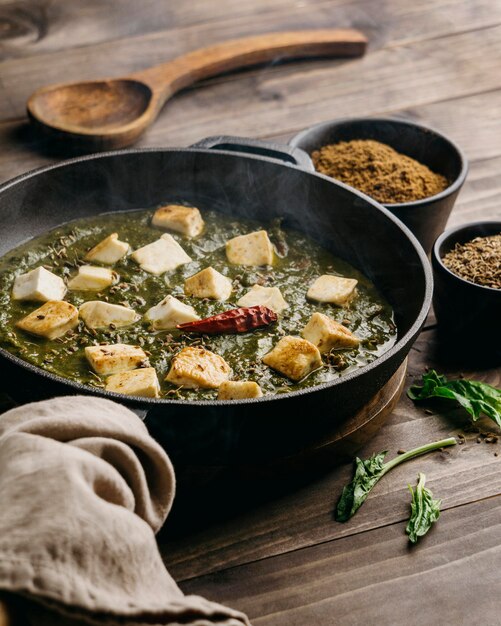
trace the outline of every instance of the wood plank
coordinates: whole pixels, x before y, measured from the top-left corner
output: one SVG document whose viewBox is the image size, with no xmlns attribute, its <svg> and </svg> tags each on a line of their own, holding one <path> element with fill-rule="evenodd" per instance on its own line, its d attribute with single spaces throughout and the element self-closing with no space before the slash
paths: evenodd
<svg viewBox="0 0 501 626">
<path fill-rule="evenodd" d="M 184 3 L 174 3 L 167 0 L 84 0 L 54 0 L 48 3 L 43 0 L 1 0 L 0 5 L 0 21 L 3 25 L 0 35 L 0 59 L 27 57 L 46 52 L 63 50 L 157 32 L 175 30 L 200 23 L 225 19 L 230 15 L 235 18 L 269 10 L 271 5 L 263 0 L 255 0 L 251 3 L 243 3 L 232 0 L 220 0 L 216 3 L 209 3 L 205 0 L 194 0 Z M 284 0 L 273 0 L 272 8 L 284 8 Z"/>
<path fill-rule="evenodd" d="M 419 471 L 424 471 L 429 478 L 430 487 L 442 497 L 444 510 L 501 493 L 501 457 L 494 456 L 494 452 L 501 452 L 501 444 L 476 444 L 477 434 L 470 433 L 466 444 L 423 457 L 397 468 L 377 485 L 371 496 L 354 518 L 344 525 L 333 521 L 333 509 L 344 484 L 351 480 L 352 466 L 346 465 L 306 481 L 285 477 L 263 483 L 247 481 L 243 489 L 239 475 L 196 496 L 190 493 L 191 504 L 181 501 L 174 505 L 173 515 L 160 539 L 161 551 L 168 566 L 177 581 L 298 549 L 303 547 L 365 532 L 404 520 L 408 514 L 406 498 L 402 498 L 408 482 L 412 482 Z M 360 455 L 364 458 L 376 451 L 388 449 L 390 459 L 400 448 L 409 449 L 418 445 L 456 434 L 461 427 L 469 423 L 462 410 L 443 407 L 432 406 L 433 414 L 427 414 L 428 407 L 415 405 L 403 396 L 393 415 L 377 436 L 361 450 Z M 423 332 L 411 354 L 409 384 L 423 373 L 423 355 L 428 356 L 436 331 Z M 464 372 L 499 386 L 501 371 L 489 370 L 484 372 Z M 459 374 L 444 363 L 435 363 L 430 356 L 426 363 L 449 375 Z M 481 426 L 486 429 L 493 428 L 491 421 L 483 420 Z"/>
<path fill-rule="evenodd" d="M 307 624 L 343 624 L 350 626 L 365 624 L 456 624 L 472 626 L 499 623 L 499 569 L 501 565 L 501 497 L 496 497 L 443 513 L 435 526 L 419 545 L 409 548 L 404 529 L 404 522 L 320 545 L 183 583 L 182 588 L 187 593 L 201 594 L 247 612 L 255 626 L 303 626 Z M 409 499 L 402 493 L 401 500 Z M 439 496 L 439 484 L 435 490 Z"/>
<path fill-rule="evenodd" d="M 0 22 L 4 25 L 0 33 L 0 59 L 28 57 L 47 52 L 59 51 L 132 37 L 162 32 L 166 37 L 168 32 L 184 29 L 198 24 L 225 21 L 232 19 L 246 18 L 250 23 L 258 16 L 287 9 L 312 11 L 325 4 L 325 0 L 307 0 L 298 7 L 290 4 L 287 0 L 254 0 L 250 3 L 243 3 L 236 0 L 219 0 L 215 3 L 204 0 L 192 0 L 188 2 L 174 3 L 167 0 L 121 0 L 52 0 L 49 4 L 43 0 L 0 0 Z M 342 4 L 347 0 L 331 0 L 331 5 Z M 480 23 L 491 19 L 485 14 Z"/>
<path fill-rule="evenodd" d="M 159 33 L 167 39 L 175 31 L 187 31 L 193 27 L 212 25 L 209 33 L 230 32 L 230 23 L 237 37 L 247 23 L 248 34 L 255 34 L 271 27 L 283 30 L 289 26 L 325 26 L 326 20 L 335 25 L 349 25 L 354 22 L 370 34 L 373 48 L 426 38 L 437 37 L 467 30 L 483 28 L 501 21 L 501 8 L 488 0 L 477 0 L 474 7 L 471 2 L 463 0 L 426 0 L 414 5 L 404 0 L 381 0 L 376 3 L 366 0 L 305 0 L 300 3 L 291 3 L 287 0 L 256 0 L 246 3 L 236 0 L 220 0 L 216 3 L 205 0 L 177 3 L 166 0 L 142 0 L 141 4 L 134 0 L 52 0 L 49 4 L 43 0 L 0 0 L 0 61 L 12 58 L 27 58 L 49 52 L 65 51 L 69 49 Z M 424 16 L 432 14 L 434 20 L 427 19 L 427 29 L 422 28 Z"/>
<path fill-rule="evenodd" d="M 424 106 L 411 106 L 401 113 L 396 111 L 397 115 L 418 122 L 422 121 L 438 127 L 441 131 L 450 136 L 464 151 L 468 159 L 474 161 L 500 156 L 501 123 L 498 116 L 501 109 L 501 89 L 495 89 L 480 93 L 476 93 L 466 97 L 454 98 Z"/>
<path fill-rule="evenodd" d="M 256 129 L 262 126 L 261 116 L 256 115 L 256 104 L 262 114 L 265 110 L 271 128 L 283 127 L 285 114 L 294 129 L 303 117 L 303 107 L 318 111 L 319 119 L 330 117 L 333 105 L 342 107 L 338 114 L 366 112 L 367 98 L 360 95 L 360 86 L 364 84 L 371 94 L 373 111 L 378 111 L 390 101 L 397 108 L 430 101 L 430 92 L 437 93 L 433 100 L 455 97 L 499 86 L 500 37 L 496 28 L 483 28 L 481 47 L 476 32 L 462 32 L 471 26 L 471 10 L 458 11 L 463 20 L 457 27 L 462 34 L 436 40 L 417 41 L 395 48 L 399 24 L 407 40 L 410 21 L 409 15 L 404 15 L 401 22 L 387 18 L 394 3 L 381 4 L 372 16 L 368 7 L 375 4 L 365 0 L 366 4 L 359 12 L 345 9 L 345 17 L 337 16 L 329 8 L 301 13 L 278 11 L 273 19 L 266 15 L 214 24 L 210 23 L 173 31 L 168 35 L 157 33 L 21 59 L 6 60 L 1 66 L 0 103 L 0 120 L 24 117 L 25 102 L 34 89 L 47 83 L 125 74 L 166 60 L 195 47 L 238 36 L 281 29 L 342 25 L 366 26 L 373 37 L 378 33 L 383 43 L 388 38 L 391 42 L 389 48 L 374 52 L 360 62 L 340 63 L 321 61 L 290 65 L 229 77 L 222 81 L 209 98 L 214 103 L 232 102 L 236 98 L 234 83 L 239 82 L 239 96 L 232 111 L 239 113 L 231 119 L 238 124 L 228 130 L 234 134 L 243 124 L 252 126 L 252 134 L 273 131 Z M 169 104 L 163 114 L 169 113 L 171 128 L 179 126 L 178 113 L 186 120 L 185 106 L 207 121 L 205 89 L 198 89 L 199 97 L 191 96 L 187 104 L 182 96 L 176 99 L 177 107 Z M 417 34 L 420 23 L 422 32 L 429 36 L 430 24 L 435 24 L 435 12 L 431 22 L 430 5 L 426 13 L 415 13 L 413 23 Z M 438 12 L 443 18 L 437 22 L 443 24 L 457 13 Z M 331 102 L 325 99 L 333 91 L 343 102 Z M 499 17 L 491 12 L 493 23 L 499 22 Z M 191 123 L 184 126 L 185 133 L 191 127 Z M 484 47 L 489 47 L 489 55 L 484 54 Z"/>
<path fill-rule="evenodd" d="M 501 220 L 501 156 L 489 159 L 470 162 L 470 169 L 466 183 L 460 194 L 456 205 L 449 221 L 449 226 L 479 220 Z"/>
</svg>

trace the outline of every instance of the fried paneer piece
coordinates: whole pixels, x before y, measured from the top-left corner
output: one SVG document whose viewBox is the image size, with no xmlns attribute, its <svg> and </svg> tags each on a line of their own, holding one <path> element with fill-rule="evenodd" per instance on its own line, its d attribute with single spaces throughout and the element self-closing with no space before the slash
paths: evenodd
<svg viewBox="0 0 501 626">
<path fill-rule="evenodd" d="M 321 353 L 327 353 L 334 349 L 350 348 L 358 346 L 360 341 L 349 329 L 326 315 L 318 312 L 314 312 L 302 332 L 303 337 L 307 340 L 316 345 Z"/>
<path fill-rule="evenodd" d="M 235 237 L 227 241 L 226 246 L 226 254 L 229 262 L 236 265 L 253 266 L 272 265 L 274 257 L 273 246 L 265 229 L 248 234 Z"/>
<path fill-rule="evenodd" d="M 279 315 L 283 310 L 289 306 L 283 297 L 279 287 L 264 287 L 256 284 L 237 301 L 238 306 L 247 307 L 259 305 L 263 305 L 272 310 Z"/>
<path fill-rule="evenodd" d="M 128 326 L 138 321 L 142 317 L 131 308 L 102 301 L 88 301 L 80 306 L 79 313 L 80 317 L 84 322 L 88 328 L 106 328 L 113 324 L 116 328 Z"/>
<path fill-rule="evenodd" d="M 230 400 L 254 398 L 262 397 L 263 395 L 261 388 L 255 381 L 224 381 L 219 388 L 217 399 L 220 400 Z"/>
<path fill-rule="evenodd" d="M 160 387 L 155 368 L 149 367 L 114 374 L 108 377 L 106 381 L 106 390 L 127 395 L 139 396 L 153 398 L 158 398 L 160 395 Z"/>
<path fill-rule="evenodd" d="M 77 326 L 78 322 L 78 309 L 71 304 L 65 301 L 49 301 L 16 323 L 17 328 L 34 335 L 42 337 L 52 340 L 62 336 Z"/>
<path fill-rule="evenodd" d="M 225 301 L 230 297 L 232 290 L 232 284 L 231 280 L 220 273 L 212 267 L 209 267 L 186 279 L 184 285 L 184 291 L 186 295 L 201 298 L 208 298 L 221 301 Z"/>
<path fill-rule="evenodd" d="M 178 232 L 188 237 L 196 237 L 204 230 L 204 222 L 198 208 L 172 204 L 168 204 L 157 209 L 154 214 L 152 220 L 152 225 L 164 229 Z"/>
<path fill-rule="evenodd" d="M 14 283 L 12 293 L 12 299 L 20 301 L 33 301 L 46 302 L 51 300 L 55 301 L 62 300 L 66 293 L 67 289 L 63 279 L 41 266 L 16 277 Z"/>
<path fill-rule="evenodd" d="M 169 234 L 164 234 L 157 240 L 140 248 L 133 252 L 131 256 L 140 266 L 145 271 L 152 274 L 157 275 L 176 269 L 179 266 L 191 262 L 191 259 L 175 239 Z"/>
<path fill-rule="evenodd" d="M 302 379 L 310 373 L 322 366 L 322 361 L 320 353 L 317 347 L 305 339 L 299 337 L 289 336 L 285 336 L 278 342 L 270 352 L 263 357 L 263 362 L 273 369 L 283 374 L 294 381 L 298 381 Z"/>
<path fill-rule="evenodd" d="M 79 267 L 78 273 L 68 283 L 69 290 L 84 291 L 100 291 L 118 282 L 118 276 L 115 272 L 108 268 L 85 265 Z"/>
<path fill-rule="evenodd" d="M 341 306 L 346 306 L 351 300 L 355 293 L 356 286 L 358 282 L 357 280 L 333 275 L 322 275 L 314 281 L 307 293 L 307 297 L 312 300 L 325 303 L 332 303 Z"/>
<path fill-rule="evenodd" d="M 180 301 L 175 297 L 168 295 L 156 305 L 150 308 L 145 314 L 145 318 L 152 322 L 152 327 L 156 330 L 172 330 L 176 328 L 178 324 L 199 320 L 200 318 L 193 307 L 186 304 Z"/>
<path fill-rule="evenodd" d="M 112 265 L 118 262 L 122 257 L 126 255 L 129 249 L 129 243 L 118 240 L 118 233 L 112 233 L 107 237 L 95 246 L 86 254 L 85 259 L 87 261 L 92 261 Z"/>
<path fill-rule="evenodd" d="M 185 347 L 173 358 L 170 369 L 165 380 L 174 384 L 186 388 L 207 388 L 205 389 L 217 388 L 225 381 L 229 378 L 231 370 L 229 366 L 222 357 L 208 350 L 198 347 Z"/>
<path fill-rule="evenodd" d="M 144 351 L 141 347 L 127 344 L 106 344 L 108 345 L 89 346 L 85 348 L 85 355 L 91 367 L 97 374 L 108 376 L 112 374 L 149 366 L 148 358 Z"/>
</svg>

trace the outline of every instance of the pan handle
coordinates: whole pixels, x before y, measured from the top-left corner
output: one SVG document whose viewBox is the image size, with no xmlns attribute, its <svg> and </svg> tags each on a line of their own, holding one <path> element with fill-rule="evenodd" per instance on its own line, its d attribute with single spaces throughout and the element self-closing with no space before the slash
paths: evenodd
<svg viewBox="0 0 501 626">
<path fill-rule="evenodd" d="M 192 148 L 215 149 L 247 154 L 251 154 L 268 157 L 283 162 L 296 165 L 307 171 L 314 171 L 314 166 L 308 154 L 302 149 L 285 144 L 278 143 L 251 138 L 222 135 L 208 137 L 190 146 Z"/>
</svg>

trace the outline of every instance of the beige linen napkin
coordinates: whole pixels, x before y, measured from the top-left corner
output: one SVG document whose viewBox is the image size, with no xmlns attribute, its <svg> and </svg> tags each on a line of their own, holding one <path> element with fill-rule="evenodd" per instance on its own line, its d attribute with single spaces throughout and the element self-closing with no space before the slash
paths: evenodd
<svg viewBox="0 0 501 626">
<path fill-rule="evenodd" d="M 0 417 L 0 589 L 22 595 L 50 607 L 59 613 L 93 624 L 204 625 L 236 626 L 249 625 L 248 619 L 239 612 L 196 596 L 184 596 L 165 568 L 156 545 L 155 535 L 165 520 L 172 504 L 175 488 L 174 472 L 166 453 L 149 435 L 145 426 L 131 410 L 108 400 L 73 395 L 31 404 L 9 411 Z"/>
</svg>

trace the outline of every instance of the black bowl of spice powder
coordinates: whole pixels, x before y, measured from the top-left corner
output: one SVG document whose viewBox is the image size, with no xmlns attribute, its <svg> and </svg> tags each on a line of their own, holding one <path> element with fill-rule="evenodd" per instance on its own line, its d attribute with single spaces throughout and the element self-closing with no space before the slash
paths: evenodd
<svg viewBox="0 0 501 626">
<path fill-rule="evenodd" d="M 334 120 L 315 125 L 299 133 L 289 142 L 291 146 L 301 148 L 309 154 L 317 171 L 358 189 L 381 203 L 406 224 L 416 236 L 428 254 L 434 242 L 443 231 L 467 172 L 467 161 L 459 148 L 443 134 L 422 125 L 394 118 L 362 118 Z"/>
<path fill-rule="evenodd" d="M 438 238 L 433 248 L 432 261 L 435 282 L 433 304 L 440 332 L 443 337 L 452 341 L 458 349 L 467 353 L 484 354 L 497 364 L 501 364 L 501 221 L 489 221 L 472 223 L 449 229 Z"/>
</svg>

